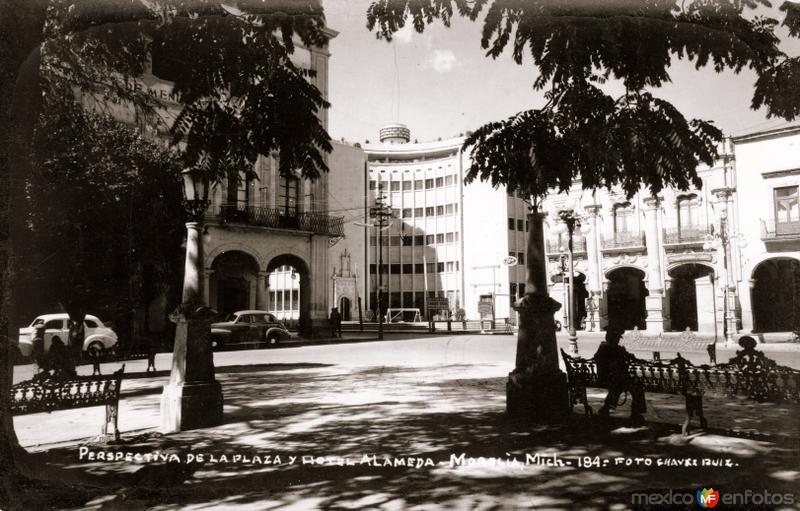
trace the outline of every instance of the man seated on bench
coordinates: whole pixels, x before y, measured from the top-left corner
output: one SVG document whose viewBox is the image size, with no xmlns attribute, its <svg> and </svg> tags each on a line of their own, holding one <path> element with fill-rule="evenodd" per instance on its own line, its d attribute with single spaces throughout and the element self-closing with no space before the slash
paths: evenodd
<svg viewBox="0 0 800 511">
<path fill-rule="evenodd" d="M 634 358 L 625 348 L 618 345 L 625 330 L 609 326 L 606 331 L 605 342 L 601 343 L 594 357 L 597 369 L 598 384 L 609 389 L 605 402 L 598 412 L 599 417 L 608 417 L 610 412 L 618 406 L 620 395 L 624 392 L 629 392 L 632 398 L 631 421 L 636 424 L 644 423 L 643 413 L 647 412 L 643 387 L 637 384 L 631 379 L 627 366 L 627 360 Z"/>
</svg>

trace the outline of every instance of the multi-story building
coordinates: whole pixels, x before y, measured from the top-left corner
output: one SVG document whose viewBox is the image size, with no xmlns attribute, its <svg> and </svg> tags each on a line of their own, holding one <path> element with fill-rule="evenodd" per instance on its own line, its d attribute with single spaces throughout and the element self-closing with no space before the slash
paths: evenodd
<svg viewBox="0 0 800 511">
<path fill-rule="evenodd" d="M 391 209 L 393 218 L 387 230 L 379 232 L 375 227 L 366 227 L 366 242 L 361 249 L 369 277 L 363 281 L 367 309 L 376 310 L 378 281 L 382 280 L 384 291 L 383 309 L 417 309 L 424 315 L 443 317 L 463 309 L 467 318 L 509 318 L 511 300 L 524 291 L 524 267 L 509 266 L 508 254 L 525 261 L 525 206 L 524 201 L 480 181 L 465 186 L 464 180 L 470 156 L 462 150 L 464 137 L 421 143 L 410 143 L 410 130 L 401 123 L 384 127 L 380 133 L 380 143 L 363 146 L 368 159 L 366 212 L 380 194 Z M 447 299 L 447 308 L 432 307 L 427 311 L 426 297 Z M 374 220 L 365 217 L 365 224 L 374 225 Z"/>
<path fill-rule="evenodd" d="M 800 182 L 800 127 L 753 134 L 726 140 L 715 166 L 698 168 L 703 187 L 685 192 L 667 189 L 654 198 L 646 189 L 629 199 L 616 191 L 599 190 L 594 194 L 581 191 L 578 185 L 567 194 L 549 196 L 543 205 L 549 212 L 546 246 L 552 297 L 565 305 L 568 293 L 566 259 L 567 235 L 557 228 L 557 212 L 573 201 L 582 225 L 573 233 L 575 325 L 580 329 L 599 330 L 612 323 L 627 329 L 636 328 L 653 332 L 691 330 L 717 334 L 786 331 L 796 329 L 800 316 L 800 206 L 797 199 Z M 566 322 L 566 305 L 556 315 L 558 320 Z"/>
</svg>

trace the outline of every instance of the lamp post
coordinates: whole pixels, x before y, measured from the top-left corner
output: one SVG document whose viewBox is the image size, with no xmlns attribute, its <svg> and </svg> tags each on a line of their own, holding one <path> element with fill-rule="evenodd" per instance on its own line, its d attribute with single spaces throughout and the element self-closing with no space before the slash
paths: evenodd
<svg viewBox="0 0 800 511">
<path fill-rule="evenodd" d="M 378 265 L 377 269 L 378 279 L 378 287 L 376 295 L 377 299 L 378 331 L 378 339 L 382 341 L 383 337 L 382 298 L 383 292 L 382 272 L 383 262 L 382 240 L 384 231 L 391 227 L 391 223 L 387 223 L 387 219 L 392 216 L 391 209 L 383 202 L 384 198 L 380 189 L 379 194 L 376 198 L 375 206 L 371 207 L 369 211 L 370 217 L 377 218 L 377 223 L 354 222 L 354 224 L 364 227 L 375 227 L 378 240 Z"/>
<path fill-rule="evenodd" d="M 208 207 L 208 178 L 195 169 L 187 169 L 183 173 L 185 199 L 183 203 L 187 219 L 186 257 L 181 306 L 173 316 L 176 323 L 176 331 L 170 380 L 164 387 L 161 402 L 161 432 L 166 433 L 221 424 L 223 406 L 221 386 L 214 378 L 213 356 L 209 339 L 211 315 L 208 308 L 204 307 L 203 278 L 203 247 L 202 236 L 204 215 Z"/>
<path fill-rule="evenodd" d="M 569 292 L 567 298 L 568 332 L 570 352 L 574 354 L 578 353 L 577 337 L 575 323 L 574 268 L 574 255 L 573 238 L 575 230 L 580 227 L 580 217 L 576 210 L 577 206 L 575 200 L 571 199 L 563 206 L 557 210 L 557 215 L 562 223 L 554 230 L 559 233 L 567 232 L 568 236 L 567 255 L 568 276 Z"/>
<path fill-rule="evenodd" d="M 720 198 L 719 216 L 720 224 L 719 232 L 706 235 L 703 247 L 706 250 L 717 250 L 722 262 L 723 312 L 723 334 L 726 346 L 734 346 L 733 336 L 736 330 L 735 307 L 731 302 L 735 288 L 729 262 L 729 249 L 732 242 L 736 242 L 740 248 L 744 248 L 747 243 L 745 238 L 740 234 L 730 235 L 728 231 L 728 218 L 727 199 L 732 191 L 726 188 L 711 191 Z"/>
<path fill-rule="evenodd" d="M 565 305 L 568 300 L 567 272 L 567 255 L 565 252 L 563 247 L 559 247 L 559 261 L 561 276 L 561 280 L 563 291 L 563 301 Z M 563 309 L 563 325 L 568 328 L 568 307 L 564 306 Z"/>
</svg>

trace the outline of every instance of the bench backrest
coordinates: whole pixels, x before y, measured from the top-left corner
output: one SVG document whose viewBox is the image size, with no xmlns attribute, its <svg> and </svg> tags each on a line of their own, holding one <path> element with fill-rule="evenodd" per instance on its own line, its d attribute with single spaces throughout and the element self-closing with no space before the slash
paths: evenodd
<svg viewBox="0 0 800 511">
<path fill-rule="evenodd" d="M 120 370 L 109 376 L 78 377 L 66 379 L 58 378 L 49 378 L 38 380 L 29 380 L 13 385 L 10 391 L 10 399 L 9 408 L 12 415 L 20 415 L 68 409 L 115 404 L 119 399 L 122 377 L 124 370 L 124 365 Z"/>
</svg>

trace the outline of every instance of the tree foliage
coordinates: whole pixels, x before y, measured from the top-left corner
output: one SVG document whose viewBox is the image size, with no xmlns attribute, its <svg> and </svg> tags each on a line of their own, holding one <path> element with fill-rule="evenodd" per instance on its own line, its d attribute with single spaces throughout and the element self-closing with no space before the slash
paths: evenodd
<svg viewBox="0 0 800 511">
<path fill-rule="evenodd" d="M 653 90 L 671 81 L 669 70 L 675 59 L 689 59 L 699 69 L 710 65 L 715 71 L 752 69 L 759 78 L 754 92 L 753 107 L 767 106 L 767 114 L 793 119 L 798 113 L 800 63 L 781 52 L 775 32 L 778 20 L 758 14 L 770 5 L 767 0 L 698 0 L 687 2 L 668 0 L 630 0 L 607 2 L 584 0 L 432 0 L 421 2 L 409 0 L 376 0 L 367 10 L 367 27 L 387 41 L 410 20 L 419 33 L 438 19 L 448 26 L 455 14 L 474 20 L 483 15 L 481 44 L 491 58 L 498 58 L 508 47 L 515 62 L 522 65 L 529 60 L 539 72 L 532 86 L 545 92 L 546 106 L 483 126 L 465 140 L 465 147 L 475 147 L 467 179 L 483 179 L 541 197 L 552 189 L 565 190 L 578 178 L 586 189 L 619 186 L 630 196 L 644 186 L 654 195 L 667 186 L 683 189 L 701 185 L 695 170 L 699 162 L 713 163 L 722 134 L 710 121 L 686 119 L 677 108 L 655 95 Z M 788 1 L 782 8 L 786 13 L 784 22 L 793 36 L 800 32 L 799 9 Z M 602 86 L 609 80 L 619 81 L 626 91 L 619 97 L 611 97 Z"/>
</svg>

